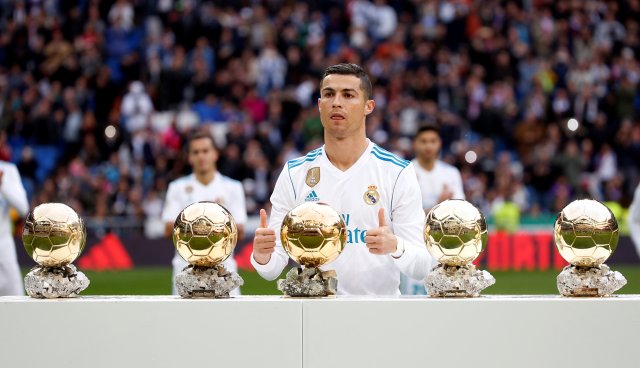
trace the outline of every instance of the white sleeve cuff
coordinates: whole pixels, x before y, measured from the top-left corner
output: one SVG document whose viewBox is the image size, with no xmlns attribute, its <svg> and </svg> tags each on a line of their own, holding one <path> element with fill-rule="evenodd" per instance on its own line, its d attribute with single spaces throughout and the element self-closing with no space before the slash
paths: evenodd
<svg viewBox="0 0 640 368">
<path fill-rule="evenodd" d="M 265 279 L 272 280 L 280 274 L 281 270 L 278 273 L 277 268 L 277 263 L 274 258 L 276 257 L 275 251 L 271 256 L 268 262 L 264 265 L 260 264 L 255 260 L 253 251 L 250 256 L 250 261 L 255 270 Z M 275 276 L 271 276 L 275 273 Z"/>
</svg>

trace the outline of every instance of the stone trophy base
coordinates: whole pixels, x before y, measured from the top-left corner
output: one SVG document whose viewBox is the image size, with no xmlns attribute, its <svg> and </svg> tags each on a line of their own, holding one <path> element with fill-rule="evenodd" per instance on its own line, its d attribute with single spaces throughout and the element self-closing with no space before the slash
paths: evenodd
<svg viewBox="0 0 640 368">
<path fill-rule="evenodd" d="M 230 291 L 244 284 L 244 280 L 236 273 L 227 271 L 222 264 L 211 267 L 206 267 L 189 265 L 182 270 L 175 278 L 175 284 L 178 294 L 183 298 L 228 298 Z"/>
<path fill-rule="evenodd" d="M 474 265 L 458 266 L 447 266 L 440 264 L 432 269 L 424 281 L 425 287 L 430 297 L 478 297 L 481 291 L 495 283 L 495 279 L 489 272 L 477 270 Z"/>
<path fill-rule="evenodd" d="M 298 267 L 290 270 L 287 274 L 285 279 L 278 280 L 277 285 L 278 290 L 282 291 L 286 296 L 295 297 L 323 297 L 335 295 L 337 292 L 337 279 L 335 270 L 323 271 L 315 267 L 310 267 L 304 268 Z"/>
<path fill-rule="evenodd" d="M 87 288 L 90 283 L 87 277 L 82 272 L 78 271 L 74 265 L 70 264 L 69 265 L 58 267 L 49 267 L 37 266 L 30 270 L 24 279 L 25 289 L 29 296 L 35 298 L 45 298 L 50 299 L 76 297 L 82 291 Z"/>
<path fill-rule="evenodd" d="M 571 297 L 598 297 L 609 296 L 628 283 L 626 279 L 619 271 L 611 271 L 607 265 L 603 264 L 597 267 L 583 267 L 572 265 L 566 266 L 563 270 L 557 277 L 557 286 L 561 295 Z"/>
</svg>

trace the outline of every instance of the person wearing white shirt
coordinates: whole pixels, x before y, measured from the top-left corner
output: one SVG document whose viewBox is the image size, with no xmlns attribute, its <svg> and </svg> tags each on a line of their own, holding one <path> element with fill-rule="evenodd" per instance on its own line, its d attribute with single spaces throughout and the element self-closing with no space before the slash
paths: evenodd
<svg viewBox="0 0 640 368">
<path fill-rule="evenodd" d="M 424 125 L 419 128 L 414 137 L 413 146 L 415 157 L 413 161 L 422 197 L 422 206 L 426 214 L 437 204 L 448 199 L 465 199 L 460 171 L 453 166 L 438 159 L 442 144 L 439 128 L 433 125 Z M 401 290 L 403 294 L 418 295 L 425 295 L 426 291 L 423 282 L 419 280 L 403 277 L 401 284 Z"/>
<path fill-rule="evenodd" d="M 375 108 L 370 81 L 363 69 L 355 64 L 339 64 L 327 68 L 320 84 L 319 112 L 324 131 L 324 145 L 305 156 L 286 162 L 271 197 L 272 211 L 269 223 L 264 209 L 260 211 L 261 223 L 255 234 L 251 263 L 264 279 L 273 280 L 281 274 L 289 259 L 278 237 L 283 218 L 293 208 L 307 201 L 318 201 L 328 204 L 342 216 L 347 226 L 347 243 L 344 250 L 338 258 L 320 269 L 335 269 L 338 280 L 338 294 L 363 295 L 399 295 L 400 273 L 419 279 L 426 277 L 431 265 L 431 258 L 422 242 L 422 231 L 425 215 L 420 204 L 420 194 L 413 164 L 397 157 L 374 144 L 365 135 L 365 119 Z"/>
<path fill-rule="evenodd" d="M 627 219 L 631 237 L 636 249 L 638 255 L 640 258 L 640 184 L 637 185 L 634 195 L 633 200 L 629 208 L 629 214 Z"/>
<path fill-rule="evenodd" d="M 26 192 L 22 184 L 19 173 L 15 165 L 8 162 L 0 161 L 0 296 L 5 295 L 24 295 L 21 272 L 18 264 L 15 245 L 12 233 L 12 227 L 10 215 L 10 208 L 14 208 L 21 217 L 25 217 L 27 215 L 29 208 Z"/>
<path fill-rule="evenodd" d="M 188 151 L 188 160 L 193 170 L 193 174 L 174 180 L 169 184 L 161 217 L 166 225 L 165 233 L 170 237 L 176 218 L 184 208 L 193 203 L 203 201 L 213 201 L 223 206 L 231 213 L 238 227 L 238 240 L 242 239 L 244 235 L 244 226 L 247 220 L 244 190 L 241 183 L 219 173 L 216 165 L 219 155 L 212 136 L 207 133 L 197 132 L 189 138 L 187 145 Z M 173 272 L 173 278 L 189 264 L 176 252 L 172 260 Z M 223 264 L 227 270 L 237 272 L 237 265 L 232 254 Z M 231 291 L 231 295 L 239 295 L 239 288 Z M 176 294 L 174 282 L 173 294 Z"/>
<path fill-rule="evenodd" d="M 426 214 L 437 204 L 448 199 L 465 199 L 462 181 L 460 171 L 455 167 L 438 159 L 442 143 L 438 127 L 431 125 L 424 125 L 419 128 L 414 138 L 413 145 L 415 157 L 412 161 L 415 167 L 418 181 L 422 196 L 422 206 Z"/>
</svg>

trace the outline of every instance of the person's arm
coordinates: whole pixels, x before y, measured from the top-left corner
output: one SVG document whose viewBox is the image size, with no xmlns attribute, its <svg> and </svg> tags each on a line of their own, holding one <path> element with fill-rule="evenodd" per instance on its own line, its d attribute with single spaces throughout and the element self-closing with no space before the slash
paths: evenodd
<svg viewBox="0 0 640 368">
<path fill-rule="evenodd" d="M 165 222 L 165 236 L 171 237 L 173 231 L 173 227 L 176 219 L 181 210 L 177 195 L 175 184 L 170 183 L 168 187 L 165 200 L 164 205 L 161 216 L 162 221 Z"/>
<path fill-rule="evenodd" d="M 246 198 L 242 184 L 239 182 L 234 180 L 229 194 L 224 199 L 224 206 L 232 215 L 237 226 L 238 232 L 238 241 L 241 242 L 244 236 L 245 225 L 247 221 L 246 202 Z"/>
<path fill-rule="evenodd" d="M 425 278 L 434 263 L 424 243 L 423 233 L 425 214 L 421 206 L 421 197 L 420 190 L 412 163 L 400 173 L 394 189 L 393 200 L 391 206 L 391 219 L 392 229 L 405 251 L 398 258 L 392 257 L 396 266 L 404 274 L 414 279 L 421 280 Z"/>
<path fill-rule="evenodd" d="M 389 227 L 384 208 L 380 208 L 378 215 L 379 227 L 367 230 L 365 241 L 370 253 L 392 258 L 397 268 L 404 274 L 414 279 L 422 280 L 426 276 L 432 266 L 432 259 L 424 244 L 423 237 L 423 229 L 425 218 L 425 214 L 421 206 L 421 195 L 413 165 L 409 164 L 399 175 L 393 189 L 392 200 L 390 205 L 391 211 L 389 217 L 391 225 Z"/>
<path fill-rule="evenodd" d="M 635 191 L 633 200 L 629 208 L 628 223 L 629 228 L 631 237 L 636 249 L 638 256 L 640 256 L 640 183 Z"/>
<path fill-rule="evenodd" d="M 460 172 L 458 169 L 455 169 L 455 175 L 452 175 L 452 187 L 451 187 L 453 191 L 452 199 L 466 199 L 464 191 L 463 184 Z"/>
<path fill-rule="evenodd" d="M 260 215 L 261 219 L 260 223 L 260 227 L 256 230 L 254 238 L 254 248 L 250 259 L 253 266 L 264 279 L 271 281 L 278 277 L 284 268 L 288 264 L 289 258 L 281 243 L 280 236 L 280 230 L 283 220 L 286 215 L 295 205 L 294 195 L 292 185 L 287 166 L 285 165 L 276 183 L 274 190 L 270 199 L 272 205 L 271 218 L 267 221 L 266 211 L 262 210 Z"/>
<path fill-rule="evenodd" d="M 19 213 L 22 218 L 27 216 L 29 209 L 29 205 L 25 190 L 21 180 L 20 175 L 15 165 L 9 165 L 0 171 L 0 195 L 2 195 L 8 203 L 10 207 L 12 207 Z"/>
</svg>

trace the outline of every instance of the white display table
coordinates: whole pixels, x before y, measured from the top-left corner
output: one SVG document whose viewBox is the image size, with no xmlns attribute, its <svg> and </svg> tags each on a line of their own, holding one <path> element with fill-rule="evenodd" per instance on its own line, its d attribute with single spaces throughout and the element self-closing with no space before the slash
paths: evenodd
<svg viewBox="0 0 640 368">
<path fill-rule="evenodd" d="M 222 300 L 201 299 L 183 300 L 178 297 L 83 297 L 74 299 L 38 300 L 25 297 L 0 297 L 0 368 L 35 367 L 93 368 L 194 367 L 265 367 L 300 368 L 302 357 L 302 309 L 299 302 L 275 297 L 244 297 Z M 281 352 L 285 346 L 289 353 Z"/>
<path fill-rule="evenodd" d="M 352 367 L 356 368 L 381 367 L 640 367 L 637 335 L 640 330 L 640 295 L 607 298 L 586 298 L 572 299 L 553 296 L 496 296 L 471 299 L 431 299 L 423 297 L 380 298 L 342 297 L 323 299 L 298 299 L 246 296 L 225 300 L 183 300 L 176 297 L 87 297 L 63 300 L 36 300 L 25 297 L 0 297 L 0 367 L 261 367 Z"/>
</svg>

